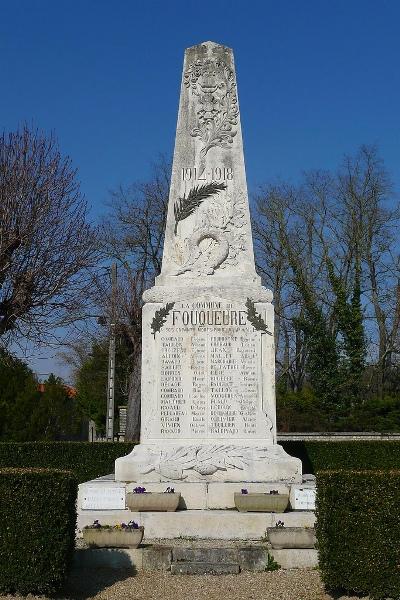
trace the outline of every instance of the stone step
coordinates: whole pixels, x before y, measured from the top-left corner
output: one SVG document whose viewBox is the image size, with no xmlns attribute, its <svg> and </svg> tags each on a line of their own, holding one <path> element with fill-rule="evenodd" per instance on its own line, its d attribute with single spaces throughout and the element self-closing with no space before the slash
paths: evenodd
<svg viewBox="0 0 400 600">
<path fill-rule="evenodd" d="M 201 575 L 210 574 L 214 575 L 233 574 L 237 574 L 241 571 L 238 563 L 225 563 L 217 562 L 219 563 L 197 562 L 178 562 L 171 564 L 171 573 L 177 575 Z"/>
<path fill-rule="evenodd" d="M 172 561 L 175 563 L 197 563 L 220 564 L 239 564 L 240 570 L 259 571 L 264 571 L 268 560 L 268 548 L 261 546 L 247 546 L 245 547 L 222 548 L 216 547 L 215 548 L 203 547 L 194 548 L 180 547 L 172 548 Z"/>
<path fill-rule="evenodd" d="M 318 551 L 315 549 L 269 549 L 270 554 L 282 569 L 295 569 L 314 568 L 318 567 Z"/>
<path fill-rule="evenodd" d="M 134 573 L 138 571 L 169 571 L 178 573 L 191 572 L 197 572 L 196 569 L 200 569 L 199 565 L 213 566 L 212 572 L 216 572 L 215 567 L 219 567 L 220 571 L 226 573 L 231 566 L 235 565 L 234 573 L 241 571 L 264 571 L 267 564 L 268 551 L 266 547 L 253 546 L 238 548 L 176 548 L 169 546 L 152 546 L 135 549 L 119 549 L 115 548 L 91 549 L 80 549 L 75 552 L 73 569 L 107 568 L 111 569 L 132 571 Z M 285 549 L 279 550 L 269 549 L 269 553 L 282 569 L 314 568 L 318 566 L 318 555 L 316 549 Z M 190 572 L 190 564 L 194 566 Z"/>
<path fill-rule="evenodd" d="M 306 511 L 296 511 L 284 513 L 240 513 L 235 510 L 186 510 L 168 514 L 168 518 L 162 512 L 134 512 L 123 510 L 102 511 L 82 510 L 78 516 L 78 528 L 92 524 L 96 518 L 103 524 L 114 524 L 128 521 L 132 519 L 145 527 L 144 542 L 162 538 L 167 539 L 181 538 L 235 540 L 259 540 L 265 536 L 267 527 L 274 527 L 279 520 L 284 522 L 285 527 L 313 527 L 315 523 L 315 513 Z"/>
<path fill-rule="evenodd" d="M 191 548 L 180 547 L 172 549 L 172 558 L 173 562 L 190 562 L 225 563 L 234 563 L 238 561 L 238 551 L 234 548 Z"/>
<path fill-rule="evenodd" d="M 315 489 L 315 482 L 294 483 L 284 482 L 234 482 L 193 482 L 177 481 L 149 482 L 143 481 L 130 483 L 115 481 L 114 474 L 109 475 L 79 484 L 78 501 L 78 512 L 82 510 L 85 512 L 87 505 L 96 500 L 96 510 L 106 510 L 109 506 L 103 502 L 110 502 L 110 491 L 115 490 L 117 503 L 113 508 L 120 507 L 117 491 L 122 491 L 122 496 L 130 492 L 140 484 L 149 492 L 164 492 L 167 487 L 172 487 L 181 494 L 179 510 L 195 510 L 208 509 L 212 510 L 235 509 L 234 495 L 245 488 L 251 493 L 268 493 L 274 489 L 283 494 L 287 493 L 293 498 L 296 490 L 300 487 L 306 489 Z M 102 492 L 104 495 L 102 501 Z"/>
</svg>

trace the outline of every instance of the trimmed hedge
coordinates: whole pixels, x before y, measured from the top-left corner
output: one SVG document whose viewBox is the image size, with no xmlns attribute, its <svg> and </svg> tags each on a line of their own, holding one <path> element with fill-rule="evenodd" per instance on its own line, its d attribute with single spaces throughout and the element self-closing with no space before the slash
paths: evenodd
<svg viewBox="0 0 400 600">
<path fill-rule="evenodd" d="M 395 471 L 326 471 L 317 473 L 317 520 L 316 531 L 319 554 L 319 565 L 322 579 L 328 588 L 352 593 L 369 594 L 371 598 L 400 598 L 400 521 L 399 517 L 400 495 L 400 470 Z"/>
<path fill-rule="evenodd" d="M 72 558 L 75 540 L 77 481 L 71 472 L 47 469 L 0 469 L 0 592 L 41 593 L 52 593 L 58 590 L 65 580 Z"/>
<path fill-rule="evenodd" d="M 287 441 L 280 442 L 286 452 L 301 459 L 303 464 L 303 473 L 315 473 L 320 470 L 352 469 L 356 470 L 373 469 L 383 470 L 400 469 L 400 442 L 396 440 L 352 440 L 347 441 Z"/>
<path fill-rule="evenodd" d="M 52 468 L 72 471 L 80 483 L 114 472 L 114 463 L 116 459 L 129 453 L 134 447 L 134 443 L 78 442 L 58 442 L 26 442 L 22 443 L 12 442 L 0 442 L 0 468 L 7 467 L 15 467 Z"/>
</svg>

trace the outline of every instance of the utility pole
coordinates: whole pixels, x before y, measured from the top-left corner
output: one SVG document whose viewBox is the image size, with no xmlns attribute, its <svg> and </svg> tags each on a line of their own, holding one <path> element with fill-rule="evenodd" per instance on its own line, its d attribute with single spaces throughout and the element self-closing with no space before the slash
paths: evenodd
<svg viewBox="0 0 400 600">
<path fill-rule="evenodd" d="M 109 349 L 108 372 L 107 397 L 107 409 L 106 432 L 106 437 L 107 441 L 113 442 L 114 438 L 114 406 L 115 384 L 115 330 L 116 326 L 115 319 L 115 305 L 116 295 L 117 273 L 117 266 L 114 262 L 111 267 L 111 282 L 112 286 L 111 297 L 111 311 L 110 334 Z"/>
</svg>

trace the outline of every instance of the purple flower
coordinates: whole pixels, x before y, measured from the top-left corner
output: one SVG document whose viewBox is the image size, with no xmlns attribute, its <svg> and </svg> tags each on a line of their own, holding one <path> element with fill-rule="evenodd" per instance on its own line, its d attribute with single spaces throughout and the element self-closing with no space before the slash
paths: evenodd
<svg viewBox="0 0 400 600">
<path fill-rule="evenodd" d="M 133 520 L 128 523 L 127 528 L 134 529 L 138 529 L 139 527 L 139 525 Z"/>
<path fill-rule="evenodd" d="M 175 493 L 174 488 L 168 487 L 167 488 L 164 493 Z"/>
<path fill-rule="evenodd" d="M 241 489 L 241 493 L 244 494 L 248 494 L 248 490 L 246 489 Z"/>
<path fill-rule="evenodd" d="M 138 486 L 139 487 L 134 488 L 133 491 L 134 493 L 139 494 L 144 493 L 146 492 L 146 488 Z"/>
</svg>

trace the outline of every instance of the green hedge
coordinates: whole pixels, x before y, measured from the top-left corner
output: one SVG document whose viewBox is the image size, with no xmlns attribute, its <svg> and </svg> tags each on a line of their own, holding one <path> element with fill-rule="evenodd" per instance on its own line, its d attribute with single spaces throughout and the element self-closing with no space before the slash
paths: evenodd
<svg viewBox="0 0 400 600">
<path fill-rule="evenodd" d="M 301 459 L 303 464 L 303 473 L 315 473 L 319 470 L 352 469 L 356 470 L 371 469 L 387 470 L 394 469 L 400 469 L 400 441 L 390 440 L 354 440 L 352 441 L 316 441 L 280 442 L 286 452 Z"/>
<path fill-rule="evenodd" d="M 316 531 L 319 554 L 319 565 L 322 579 L 328 588 L 335 590 L 363 594 L 369 594 L 371 598 L 400 598 L 400 521 L 399 517 L 400 497 L 400 471 L 322 471 L 317 474 L 317 520 Z"/>
<path fill-rule="evenodd" d="M 46 469 L 0 469 L 0 592 L 41 593 L 52 593 L 59 589 L 65 580 L 72 558 L 75 540 L 77 481 L 71 472 Z"/>
<path fill-rule="evenodd" d="M 27 442 L 23 443 L 9 442 L 0 442 L 0 468 L 7 467 L 17 467 L 52 468 L 73 471 L 79 483 L 93 479 L 113 472 L 115 459 L 129 453 L 134 448 L 134 443 L 78 442 Z"/>
</svg>

